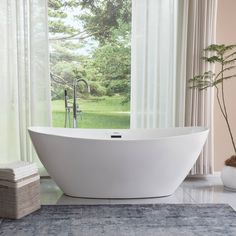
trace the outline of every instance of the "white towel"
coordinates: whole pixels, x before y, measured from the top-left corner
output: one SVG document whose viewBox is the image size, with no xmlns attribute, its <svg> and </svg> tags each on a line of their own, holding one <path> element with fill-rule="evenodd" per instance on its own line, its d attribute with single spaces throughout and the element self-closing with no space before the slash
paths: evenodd
<svg viewBox="0 0 236 236">
<path fill-rule="evenodd" d="M 22 161 L 17 161 L 19 162 L 15 162 L 7 164 L 1 164 L 0 167 L 0 179 L 5 180 L 17 181 L 18 180 L 38 173 L 38 171 L 37 167 L 35 163 L 24 162 Z"/>
</svg>

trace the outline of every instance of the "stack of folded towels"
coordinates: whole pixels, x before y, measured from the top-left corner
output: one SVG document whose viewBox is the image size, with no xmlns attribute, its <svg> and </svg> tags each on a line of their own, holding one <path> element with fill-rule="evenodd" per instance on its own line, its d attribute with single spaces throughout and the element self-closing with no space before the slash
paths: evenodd
<svg viewBox="0 0 236 236">
<path fill-rule="evenodd" d="M 4 217 L 9 218 L 18 219 L 33 212 L 34 211 L 40 208 L 40 186 L 38 170 L 36 164 L 32 163 L 19 161 L 13 163 L 0 165 L 0 217 Z"/>
<path fill-rule="evenodd" d="M 6 180 L 10 182 L 13 182 L 18 183 L 16 182 L 25 178 L 33 177 L 37 177 L 38 179 L 38 171 L 37 167 L 35 163 L 23 162 L 24 161 L 20 161 L 16 162 L 8 164 L 1 164 L 0 167 L 0 181 L 2 181 Z"/>
</svg>

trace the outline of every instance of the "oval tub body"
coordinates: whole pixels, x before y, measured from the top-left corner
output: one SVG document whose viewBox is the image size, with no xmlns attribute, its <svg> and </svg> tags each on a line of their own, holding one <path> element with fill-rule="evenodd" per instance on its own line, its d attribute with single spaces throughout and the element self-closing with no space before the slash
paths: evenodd
<svg viewBox="0 0 236 236">
<path fill-rule="evenodd" d="M 136 198 L 159 197 L 172 195 L 185 178 L 196 161 L 200 153 L 207 138 L 208 132 L 207 128 L 197 127 L 159 129 L 139 129 L 115 130 L 55 128 L 45 127 L 30 127 L 29 132 L 38 156 L 50 175 L 66 195 L 77 197 L 98 198 Z"/>
</svg>

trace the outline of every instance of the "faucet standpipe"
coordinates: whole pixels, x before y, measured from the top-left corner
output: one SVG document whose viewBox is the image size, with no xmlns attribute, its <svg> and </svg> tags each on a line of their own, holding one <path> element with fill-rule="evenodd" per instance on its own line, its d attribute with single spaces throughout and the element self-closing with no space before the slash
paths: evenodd
<svg viewBox="0 0 236 236">
<path fill-rule="evenodd" d="M 76 79 L 78 80 L 74 80 L 73 85 L 73 128 L 76 128 L 77 126 L 77 111 L 78 107 L 77 102 L 77 95 L 76 97 L 77 91 L 77 87 L 80 82 L 82 82 L 86 85 L 87 89 L 87 92 L 90 93 L 90 87 L 86 80 L 82 79 Z"/>
</svg>

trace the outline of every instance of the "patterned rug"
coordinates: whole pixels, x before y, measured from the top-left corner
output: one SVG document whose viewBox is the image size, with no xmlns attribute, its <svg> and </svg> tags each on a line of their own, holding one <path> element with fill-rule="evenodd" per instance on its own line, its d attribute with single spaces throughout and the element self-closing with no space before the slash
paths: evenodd
<svg viewBox="0 0 236 236">
<path fill-rule="evenodd" d="M 9 236 L 69 236 L 140 236 L 184 235 L 188 236 L 195 235 L 212 235 L 236 236 L 236 212 L 229 205 L 223 204 L 146 204 L 144 205 L 71 205 L 56 205 L 44 206 L 38 211 L 19 220 L 0 219 L 0 235 Z"/>
</svg>

